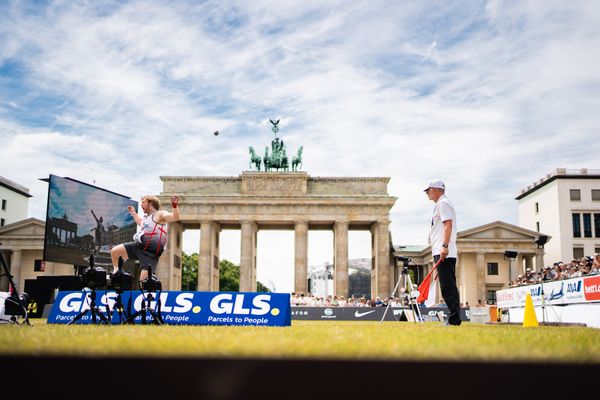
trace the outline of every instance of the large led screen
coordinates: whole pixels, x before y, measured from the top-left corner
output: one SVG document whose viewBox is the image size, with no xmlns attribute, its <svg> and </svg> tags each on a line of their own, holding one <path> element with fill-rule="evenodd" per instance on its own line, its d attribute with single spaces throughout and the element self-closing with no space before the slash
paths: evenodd
<svg viewBox="0 0 600 400">
<path fill-rule="evenodd" d="M 49 182 L 48 200 L 44 249 L 44 261 L 70 264 L 77 266 L 89 266 L 89 258 L 93 253 L 95 265 L 103 267 L 112 272 L 112 264 L 110 253 L 111 248 L 119 244 L 131 241 L 137 227 L 133 218 L 127 211 L 127 206 L 133 206 L 137 211 L 138 203 L 125 196 L 72 179 L 50 175 Z M 133 267 L 130 260 L 128 267 Z"/>
</svg>

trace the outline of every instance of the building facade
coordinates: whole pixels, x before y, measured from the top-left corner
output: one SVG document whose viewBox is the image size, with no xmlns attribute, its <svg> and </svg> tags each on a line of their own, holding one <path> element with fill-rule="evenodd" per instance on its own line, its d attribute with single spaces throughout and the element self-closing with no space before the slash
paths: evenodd
<svg viewBox="0 0 600 400">
<path fill-rule="evenodd" d="M 1 176 L 0 177 L 0 227 L 11 224 L 18 221 L 26 219 L 28 215 L 28 201 L 31 196 L 29 193 L 29 189 L 10 180 Z"/>
<path fill-rule="evenodd" d="M 334 294 L 347 297 L 349 292 L 348 249 L 348 230 L 370 230 L 372 237 L 372 256 L 371 293 L 384 297 L 389 295 L 391 288 L 389 213 L 396 200 L 388 191 L 389 177 L 311 177 L 305 172 L 243 172 L 239 177 L 204 177 L 196 176 L 162 177 L 163 191 L 158 197 L 166 205 L 172 193 L 180 193 L 180 220 L 169 224 L 169 244 L 159 262 L 157 274 L 163 283 L 163 288 L 178 290 L 181 286 L 181 233 L 187 229 L 199 229 L 201 233 L 197 290 L 202 291 L 219 291 L 219 235 L 222 229 L 241 229 L 240 268 L 240 291 L 256 291 L 256 254 L 258 229 L 293 230 L 295 239 L 294 292 L 308 293 L 308 230 L 333 230 L 334 265 L 333 276 Z"/>
<path fill-rule="evenodd" d="M 34 218 L 29 218 L 5 226 L 0 228 L 0 242 L 3 244 L 0 250 L 9 268 L 15 284 L 19 292 L 24 291 L 26 279 L 35 279 L 40 276 L 75 275 L 74 266 L 70 265 L 43 261 L 45 226 L 45 222 Z M 0 279 L 0 292 L 4 292 L 8 291 L 9 285 L 8 279 L 5 276 Z"/>
<path fill-rule="evenodd" d="M 600 170 L 579 169 L 581 170 L 557 169 L 524 189 L 516 198 L 519 203 L 518 207 L 519 225 L 530 230 L 539 232 L 543 231 L 554 238 L 551 242 L 545 245 L 546 260 L 550 262 L 567 261 L 600 252 Z"/>
<path fill-rule="evenodd" d="M 460 300 L 463 304 L 468 302 L 470 306 L 476 305 L 478 301 L 495 303 L 496 291 L 508 287 L 509 282 L 516 279 L 520 274 L 524 274 L 528 268 L 534 271 L 538 271 L 544 260 L 544 248 L 535 242 L 540 233 L 501 221 L 496 221 L 491 223 L 458 232 L 457 237 L 457 248 L 458 252 L 456 268 L 457 285 L 459 290 Z M 409 266 L 416 282 L 421 282 L 434 265 L 430 246 L 394 246 L 394 258 L 407 257 L 411 259 Z M 399 279 L 400 268 L 397 268 L 394 279 Z M 505 257 L 507 251 L 513 252 L 514 257 Z M 552 238 L 548 235 L 548 244 Z M 438 299 L 440 293 L 438 284 Z"/>
</svg>

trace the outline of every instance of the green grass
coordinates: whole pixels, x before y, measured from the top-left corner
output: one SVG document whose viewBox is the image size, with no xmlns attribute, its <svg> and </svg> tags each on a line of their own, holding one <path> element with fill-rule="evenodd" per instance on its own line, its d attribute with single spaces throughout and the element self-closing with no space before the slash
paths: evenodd
<svg viewBox="0 0 600 400">
<path fill-rule="evenodd" d="M 0 355 L 120 356 L 155 356 L 292 358 L 366 360 L 433 360 L 456 361 L 534 361 L 589 363 L 600 364 L 600 330 L 591 328 L 546 326 L 535 328 L 524 328 L 518 325 L 482 325 L 466 323 L 459 327 L 443 327 L 438 323 L 415 324 L 408 322 L 360 322 L 294 321 L 292 327 L 280 328 L 267 327 L 142 325 L 131 326 L 75 325 L 71 326 L 46 324 L 44 320 L 33 320 L 34 326 L 0 324 Z"/>
</svg>

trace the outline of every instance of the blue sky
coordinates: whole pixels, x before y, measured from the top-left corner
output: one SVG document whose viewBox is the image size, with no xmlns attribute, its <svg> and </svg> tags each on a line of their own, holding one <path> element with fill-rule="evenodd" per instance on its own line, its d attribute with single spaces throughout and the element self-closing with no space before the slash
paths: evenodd
<svg viewBox="0 0 600 400">
<path fill-rule="evenodd" d="M 456 203 L 460 230 L 498 220 L 517 223 L 517 195 L 522 188 L 557 168 L 598 168 L 600 113 L 600 5 L 593 1 L 302 1 L 29 1 L 0 1 L 0 136 L 3 146 L 0 174 L 31 189 L 30 216 L 44 219 L 48 185 L 38 180 L 51 174 L 70 177 L 139 199 L 142 194 L 161 192 L 160 175 L 237 175 L 248 168 L 248 147 L 261 148 L 272 140 L 268 118 L 281 118 L 280 135 L 291 150 L 304 145 L 304 168 L 311 176 L 389 176 L 389 193 L 399 198 L 392 212 L 392 233 L 395 244 L 425 244 L 431 206 L 421 190 L 435 176 L 446 180 L 449 197 Z M 288 245 L 284 255 L 267 249 L 258 273 L 274 269 L 263 278 L 280 282 L 271 259 L 286 265 L 293 261 L 293 242 L 283 233 Z M 369 239 L 358 235 L 351 250 L 368 248 Z M 312 259 L 317 264 L 330 256 L 330 245 Z"/>
</svg>

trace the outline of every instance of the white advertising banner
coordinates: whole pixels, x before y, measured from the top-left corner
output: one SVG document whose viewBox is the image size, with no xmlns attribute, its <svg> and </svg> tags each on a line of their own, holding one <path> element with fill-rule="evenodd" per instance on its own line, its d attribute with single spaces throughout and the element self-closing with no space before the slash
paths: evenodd
<svg viewBox="0 0 600 400">
<path fill-rule="evenodd" d="M 542 304 L 542 297 L 546 303 L 560 305 L 600 302 L 600 275 L 576 278 L 557 281 L 548 281 L 541 284 L 536 284 L 525 286 L 521 286 L 497 291 L 496 295 L 497 299 L 497 306 L 501 308 L 524 307 L 527 293 L 531 295 L 534 305 L 538 306 Z"/>
</svg>

